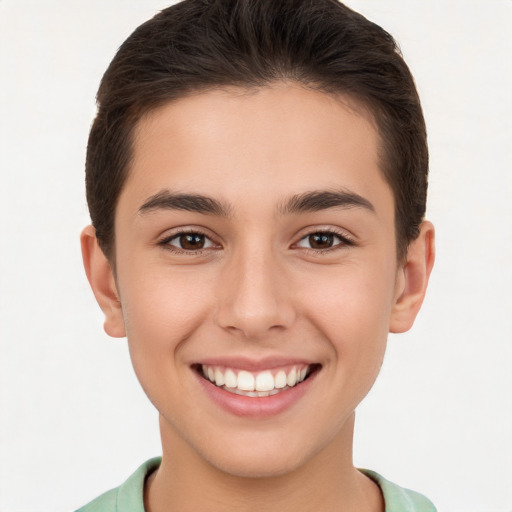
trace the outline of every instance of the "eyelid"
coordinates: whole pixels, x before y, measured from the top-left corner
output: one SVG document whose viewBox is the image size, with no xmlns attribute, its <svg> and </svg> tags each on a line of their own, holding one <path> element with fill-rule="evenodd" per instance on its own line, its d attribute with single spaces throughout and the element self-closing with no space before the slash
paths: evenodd
<svg viewBox="0 0 512 512">
<path fill-rule="evenodd" d="M 331 227 L 321 226 L 315 227 L 308 228 L 307 232 L 301 234 L 297 242 L 292 245 L 306 251 L 310 251 L 314 253 L 325 253 L 336 250 L 356 245 L 355 237 L 349 233 L 343 230 Z M 297 245 L 301 242 L 313 234 L 327 234 L 332 235 L 339 239 L 340 242 L 330 247 L 323 249 L 318 249 L 310 247 L 304 247 Z"/>
<path fill-rule="evenodd" d="M 189 233 L 179 233 L 169 238 L 166 243 L 176 248 L 185 252 L 195 252 L 192 250 L 183 248 L 178 245 L 173 245 L 171 242 L 178 240 L 184 235 L 191 234 L 200 236 L 204 238 L 205 242 L 205 246 L 201 247 L 200 249 L 196 249 L 195 251 L 207 249 L 215 246 L 214 242 L 207 236 L 201 233 L 195 232 L 191 232 Z"/>
<path fill-rule="evenodd" d="M 157 245 L 158 245 L 170 251 L 182 254 L 192 255 L 201 253 L 204 251 L 221 248 L 221 245 L 215 241 L 215 237 L 208 233 L 210 231 L 198 226 L 188 226 L 186 227 L 181 227 L 166 231 L 164 235 L 157 240 Z M 183 249 L 177 246 L 170 244 L 171 241 L 185 234 L 196 234 L 205 237 L 212 244 L 208 247 L 204 247 L 196 250 L 191 250 Z"/>
<path fill-rule="evenodd" d="M 197 226 L 188 226 L 176 228 L 169 230 L 157 241 L 157 245 L 174 252 L 190 255 L 199 254 L 206 251 L 221 249 L 222 245 L 215 240 L 215 236 L 210 234 L 210 230 Z M 291 248 L 297 248 L 317 254 L 324 253 L 356 245 L 356 239 L 352 234 L 344 230 L 330 226 L 311 226 L 303 230 L 297 242 L 293 243 Z M 184 234 L 197 234 L 205 237 L 212 245 L 195 250 L 187 250 L 170 244 L 171 241 Z M 297 245 L 311 235 L 320 233 L 332 235 L 339 239 L 339 243 L 324 249 L 310 248 Z"/>
</svg>

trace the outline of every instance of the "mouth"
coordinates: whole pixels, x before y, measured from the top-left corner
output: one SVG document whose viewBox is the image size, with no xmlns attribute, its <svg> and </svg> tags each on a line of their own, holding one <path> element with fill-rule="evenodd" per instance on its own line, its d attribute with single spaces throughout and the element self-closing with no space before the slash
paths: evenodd
<svg viewBox="0 0 512 512">
<path fill-rule="evenodd" d="M 227 392 L 246 397 L 259 398 L 273 396 L 290 390 L 299 386 L 320 369 L 321 364 L 296 364 L 254 372 L 241 369 L 218 365 L 198 364 L 193 367 L 199 375 L 204 379 Z"/>
</svg>

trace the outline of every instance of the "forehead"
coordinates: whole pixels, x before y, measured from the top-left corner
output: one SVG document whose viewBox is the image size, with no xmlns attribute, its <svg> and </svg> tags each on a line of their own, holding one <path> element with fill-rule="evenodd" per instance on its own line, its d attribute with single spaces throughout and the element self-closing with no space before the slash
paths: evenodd
<svg viewBox="0 0 512 512">
<path fill-rule="evenodd" d="M 346 96 L 334 96 L 293 84 L 278 83 L 272 86 L 253 89 L 230 87 L 193 94 L 160 107 L 144 116 L 136 127 L 133 146 L 133 157 L 128 178 L 120 198 L 120 203 L 124 201 L 124 196 L 140 201 L 166 188 L 179 191 L 206 194 L 214 193 L 230 202 L 249 194 L 263 200 L 303 193 L 308 190 L 346 188 L 364 196 L 373 195 L 380 187 L 390 193 L 379 169 L 379 137 L 370 113 L 361 105 Z"/>
</svg>

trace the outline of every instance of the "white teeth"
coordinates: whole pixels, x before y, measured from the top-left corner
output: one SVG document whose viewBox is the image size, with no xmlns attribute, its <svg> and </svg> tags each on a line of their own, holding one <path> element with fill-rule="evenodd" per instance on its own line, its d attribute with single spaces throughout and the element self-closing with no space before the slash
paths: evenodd
<svg viewBox="0 0 512 512">
<path fill-rule="evenodd" d="M 224 380 L 226 387 L 231 388 L 236 388 L 237 386 L 237 378 L 235 374 L 232 370 L 227 370 L 224 375 Z"/>
<path fill-rule="evenodd" d="M 282 370 L 281 370 L 276 374 L 275 379 L 275 388 L 280 389 L 284 388 L 287 384 L 287 378 L 286 373 Z"/>
<path fill-rule="evenodd" d="M 295 385 L 297 382 L 297 373 L 294 367 L 288 374 L 287 379 L 287 385 L 291 387 Z"/>
<path fill-rule="evenodd" d="M 215 371 L 215 382 L 218 387 L 223 386 L 225 382 L 224 379 L 224 374 L 217 368 Z"/>
<path fill-rule="evenodd" d="M 255 389 L 260 392 L 273 390 L 275 386 L 274 383 L 274 378 L 269 371 L 264 371 L 266 372 L 259 373 L 256 378 Z"/>
<path fill-rule="evenodd" d="M 235 391 L 235 393 L 243 396 L 256 397 L 258 396 L 258 393 L 254 391 L 245 391 L 237 388 Z"/>
<path fill-rule="evenodd" d="M 238 373 L 237 386 L 239 390 L 246 391 L 252 391 L 256 388 L 254 386 L 255 382 L 254 376 L 250 373 L 242 370 Z"/>
<path fill-rule="evenodd" d="M 274 376 L 271 370 L 266 370 L 255 374 L 245 370 L 224 369 L 220 367 L 206 365 L 202 365 L 202 372 L 204 377 L 209 380 L 217 386 L 237 394 L 252 397 L 263 397 L 273 395 L 290 388 L 303 381 L 306 377 L 308 372 L 309 366 L 294 366 L 289 369 L 287 373 L 284 369 L 277 371 Z"/>
</svg>

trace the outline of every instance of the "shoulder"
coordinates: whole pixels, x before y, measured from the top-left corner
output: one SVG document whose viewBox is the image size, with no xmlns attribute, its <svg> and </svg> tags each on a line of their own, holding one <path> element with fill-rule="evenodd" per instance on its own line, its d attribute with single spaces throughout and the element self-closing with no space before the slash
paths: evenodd
<svg viewBox="0 0 512 512">
<path fill-rule="evenodd" d="M 103 494 L 92 501 L 83 507 L 77 510 L 76 512 L 116 512 L 117 508 L 117 494 L 119 488 L 115 488 Z"/>
<path fill-rule="evenodd" d="M 140 466 L 122 485 L 103 494 L 75 512 L 144 512 L 143 496 L 144 488 L 144 484 L 146 477 L 160 465 L 161 458 L 157 457 L 149 460 Z"/>
<path fill-rule="evenodd" d="M 364 469 L 360 471 L 378 484 L 384 497 L 385 507 L 385 512 L 436 512 L 436 508 L 430 500 L 421 494 L 412 490 L 403 488 L 387 480 L 376 472 Z"/>
</svg>

